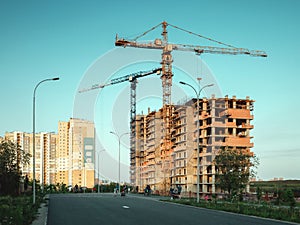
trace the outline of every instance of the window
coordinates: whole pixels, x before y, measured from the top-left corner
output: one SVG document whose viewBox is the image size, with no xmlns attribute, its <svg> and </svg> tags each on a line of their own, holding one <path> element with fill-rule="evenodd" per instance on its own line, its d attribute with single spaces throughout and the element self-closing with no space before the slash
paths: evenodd
<svg viewBox="0 0 300 225">
<path fill-rule="evenodd" d="M 212 156 L 207 156 L 206 159 L 207 162 L 210 163 L 212 162 Z"/>
</svg>

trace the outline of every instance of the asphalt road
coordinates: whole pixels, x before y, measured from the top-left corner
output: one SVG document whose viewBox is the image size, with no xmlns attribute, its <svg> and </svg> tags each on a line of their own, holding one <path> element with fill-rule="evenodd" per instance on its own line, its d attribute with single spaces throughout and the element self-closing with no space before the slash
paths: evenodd
<svg viewBox="0 0 300 225">
<path fill-rule="evenodd" d="M 148 197 L 132 195 L 128 195 L 125 197 L 117 196 L 115 197 L 111 194 L 57 194 L 55 195 L 50 195 L 50 200 L 48 212 L 48 225 L 99 225 L 186 225 L 268 225 L 291 224 L 283 222 L 258 218 L 254 217 L 198 208 L 170 203 L 162 202 L 152 197 Z"/>
</svg>

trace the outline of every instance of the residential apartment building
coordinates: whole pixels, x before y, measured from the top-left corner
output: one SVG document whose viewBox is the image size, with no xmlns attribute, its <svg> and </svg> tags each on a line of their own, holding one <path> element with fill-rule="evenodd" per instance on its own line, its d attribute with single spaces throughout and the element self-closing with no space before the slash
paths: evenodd
<svg viewBox="0 0 300 225">
<path fill-rule="evenodd" d="M 63 121 L 59 121 L 58 124 L 58 144 L 56 154 L 56 183 L 70 184 L 69 183 L 69 172 L 70 168 L 69 163 L 69 126 L 70 126 L 69 122 Z"/>
<path fill-rule="evenodd" d="M 197 100 L 193 99 L 182 105 L 175 105 L 173 113 L 172 136 L 172 149 L 171 154 L 167 157 L 163 156 L 160 151 L 162 139 L 162 119 L 158 114 L 162 111 L 156 112 L 151 112 L 144 116 L 138 115 L 136 122 L 138 127 L 137 138 L 142 145 L 137 145 L 137 152 L 140 167 L 135 170 L 140 171 L 140 177 L 136 179 L 136 185 L 142 190 L 148 183 L 155 191 L 165 193 L 167 187 L 181 185 L 183 193 L 191 195 L 196 195 L 197 173 L 197 157 L 199 157 L 200 181 L 200 193 L 203 195 L 209 195 L 222 192 L 216 187 L 215 180 L 215 167 L 213 163 L 215 157 L 222 148 L 234 148 L 250 153 L 252 147 L 250 131 L 253 127 L 250 123 L 253 118 L 252 112 L 253 108 L 253 101 L 248 96 L 246 99 L 228 98 L 216 98 L 213 96 L 209 99 L 200 99 L 199 108 L 199 119 L 197 109 Z M 199 140 L 199 156 L 197 156 L 197 137 Z M 199 122 L 199 137 L 198 138 L 197 122 Z"/>
<path fill-rule="evenodd" d="M 63 183 L 67 185 L 75 186 L 76 185 L 84 187 L 92 188 L 94 185 L 95 174 L 94 169 L 95 159 L 94 130 L 94 125 L 92 122 L 79 119 L 72 118 L 67 122 L 58 122 L 58 134 L 42 132 L 35 134 L 35 178 L 42 184 L 52 184 Z M 4 139 L 19 144 L 24 151 L 31 154 L 30 163 L 29 165 L 20 165 L 23 175 L 28 175 L 31 180 L 33 177 L 33 133 L 17 132 L 10 132 L 5 134 Z"/>
<path fill-rule="evenodd" d="M 95 172 L 95 146 L 94 142 L 95 138 L 94 123 L 89 121 L 73 118 L 71 118 L 69 122 L 59 122 L 58 129 L 58 136 L 59 140 L 58 151 L 56 152 L 57 162 L 57 182 L 67 184 L 74 187 L 76 184 L 79 186 L 92 188 L 94 186 Z"/>
<path fill-rule="evenodd" d="M 42 183 L 46 184 L 55 183 L 56 171 L 55 169 L 56 165 L 56 160 L 55 155 L 57 143 L 57 134 L 51 133 L 47 133 L 44 132 L 35 134 L 35 178 Z M 5 135 L 5 140 L 9 140 L 19 145 L 21 148 L 23 150 L 31 155 L 30 160 L 30 165 L 24 165 L 20 163 L 20 167 L 23 175 L 27 175 L 31 180 L 33 177 L 33 134 L 29 133 L 14 131 L 16 132 L 7 132 Z"/>
</svg>

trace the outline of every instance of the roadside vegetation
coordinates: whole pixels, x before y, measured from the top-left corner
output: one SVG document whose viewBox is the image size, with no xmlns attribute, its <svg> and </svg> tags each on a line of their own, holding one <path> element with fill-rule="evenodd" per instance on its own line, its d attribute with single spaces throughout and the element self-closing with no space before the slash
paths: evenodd
<svg viewBox="0 0 300 225">
<path fill-rule="evenodd" d="M 37 213 L 39 207 L 43 200 L 43 196 L 41 195 L 37 195 L 36 198 L 36 202 L 35 206 L 32 202 L 32 195 L 25 195 L 21 196 L 1 196 L 0 199 L 0 224 L 2 225 L 6 224 L 21 225 L 27 225 L 31 224 L 33 220 L 34 220 Z"/>
<path fill-rule="evenodd" d="M 36 201 L 35 206 L 33 203 L 31 191 L 25 191 L 28 187 L 30 185 L 28 180 L 25 181 L 24 177 L 22 177 L 22 172 L 20 169 L 20 164 L 27 166 L 29 163 L 30 154 L 24 152 L 20 147 L 20 146 L 10 141 L 2 141 L 0 144 L 0 225 L 8 224 L 19 225 L 25 225 L 30 224 L 33 220 L 36 214 L 40 204 L 43 199 L 42 195 L 37 192 Z"/>
<path fill-rule="evenodd" d="M 250 191 L 253 195 L 246 195 L 244 192 L 246 187 L 249 183 L 249 178 L 254 177 L 255 175 L 255 169 L 259 164 L 258 158 L 253 154 L 249 152 L 244 152 L 243 150 L 233 149 L 227 147 L 222 149 L 216 157 L 214 161 L 216 168 L 216 186 L 224 192 L 225 199 L 218 199 L 216 195 L 212 195 L 210 199 L 202 199 L 198 204 L 195 199 L 182 199 L 166 200 L 182 204 L 211 209 L 225 211 L 242 214 L 294 222 L 300 222 L 300 203 L 295 201 L 300 198 L 300 181 L 292 181 L 286 182 L 282 181 L 266 182 L 250 182 Z"/>
<path fill-rule="evenodd" d="M 208 201 L 202 200 L 198 203 L 193 199 L 178 199 L 174 200 L 166 200 L 171 201 L 176 203 L 188 205 L 216 210 L 220 210 L 230 212 L 241 214 L 249 215 L 280 220 L 294 222 L 300 223 L 300 211 L 298 207 L 283 206 L 283 205 L 279 206 L 273 203 L 269 202 L 243 202 L 221 201 L 217 200 Z"/>
<path fill-rule="evenodd" d="M 37 181 L 36 184 L 36 197 L 35 204 L 33 204 L 32 189 L 32 181 L 28 181 L 28 177 L 23 177 L 20 165 L 25 166 L 29 164 L 30 155 L 20 148 L 20 146 L 10 141 L 2 141 L 0 144 L 0 225 L 8 224 L 17 225 L 27 225 L 32 223 L 36 216 L 39 208 L 44 199 L 45 194 L 53 192 L 63 192 L 65 185 L 58 184 L 46 186 L 42 193 Z"/>
<path fill-rule="evenodd" d="M 234 186 L 228 182 L 229 188 L 226 186 L 226 182 L 219 181 L 224 189 L 227 190 L 226 199 L 218 199 L 216 195 L 212 195 L 212 198 L 207 200 L 201 199 L 198 204 L 195 199 L 187 198 L 183 199 L 167 200 L 178 203 L 197 207 L 201 207 L 215 210 L 219 210 L 242 214 L 274 219 L 279 220 L 300 223 L 300 180 L 274 181 L 256 181 L 250 182 L 250 192 L 253 194 L 247 194 L 243 193 L 244 184 L 235 183 L 236 180 L 233 173 L 228 175 L 233 182 Z"/>
</svg>

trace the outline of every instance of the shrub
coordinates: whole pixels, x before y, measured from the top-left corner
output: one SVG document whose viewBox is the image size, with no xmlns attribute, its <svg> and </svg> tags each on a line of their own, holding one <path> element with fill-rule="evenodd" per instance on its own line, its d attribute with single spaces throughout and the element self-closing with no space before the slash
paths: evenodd
<svg viewBox="0 0 300 225">
<path fill-rule="evenodd" d="M 40 204 L 42 201 L 42 197 L 44 196 L 37 195 L 36 198 L 36 203 L 34 206 L 32 203 L 32 196 L 26 196 L 14 197 L 8 196 L 0 197 L 0 224 L 4 224 L 25 225 L 30 225 L 33 220 L 34 219 Z"/>
</svg>

